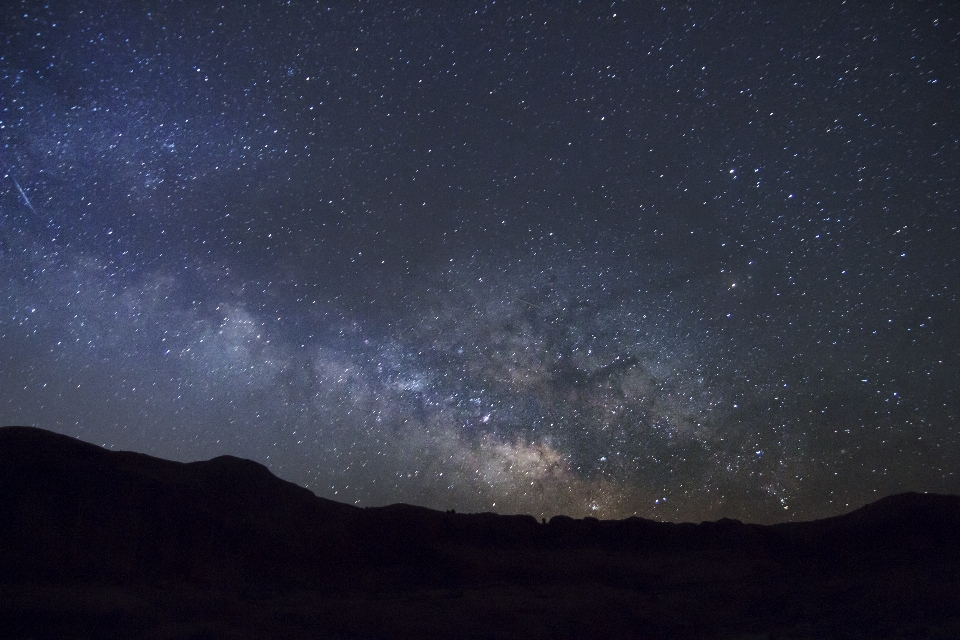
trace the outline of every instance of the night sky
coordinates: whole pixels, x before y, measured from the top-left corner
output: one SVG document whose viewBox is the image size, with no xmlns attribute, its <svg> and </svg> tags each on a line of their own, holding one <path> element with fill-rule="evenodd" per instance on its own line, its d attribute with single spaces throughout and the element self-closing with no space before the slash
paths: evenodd
<svg viewBox="0 0 960 640">
<path fill-rule="evenodd" d="M 107 446 L 186 461 L 228 454 L 250 458 L 321 496 L 363 506 L 407 502 L 442 510 L 699 521 L 726 516 L 761 522 L 822 518 L 904 490 L 960 493 L 960 9 L 954 2 L 432 3 L 380 2 L 64 2 L 3 2 L 0 26 L 0 424 L 34 425 Z"/>
</svg>

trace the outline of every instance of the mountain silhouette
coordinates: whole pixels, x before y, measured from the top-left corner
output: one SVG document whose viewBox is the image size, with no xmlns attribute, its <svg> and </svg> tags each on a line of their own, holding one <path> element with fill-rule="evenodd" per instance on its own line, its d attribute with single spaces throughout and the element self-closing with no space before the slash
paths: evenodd
<svg viewBox="0 0 960 640">
<path fill-rule="evenodd" d="M 114 452 L 73 438 L 30 427 L 0 427 L 0 638 L 288 638 L 311 637 L 362 638 L 837 638 L 960 638 L 960 496 L 909 493 L 887 497 L 843 516 L 810 522 L 760 526 L 727 519 L 701 523 L 665 523 L 636 518 L 614 521 L 558 516 L 543 524 L 532 517 L 442 512 L 404 504 L 364 509 L 328 500 L 274 476 L 259 463 L 228 456 L 184 464 L 129 452 Z"/>
</svg>

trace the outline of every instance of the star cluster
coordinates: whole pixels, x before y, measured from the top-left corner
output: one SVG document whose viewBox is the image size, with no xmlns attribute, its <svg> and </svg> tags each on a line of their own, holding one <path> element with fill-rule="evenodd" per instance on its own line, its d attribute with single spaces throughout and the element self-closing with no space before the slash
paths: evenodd
<svg viewBox="0 0 960 640">
<path fill-rule="evenodd" d="M 137 3 L 21 1 L 0 11 L 0 423 L 37 425 L 110 446 L 187 461 L 230 453 L 254 459 L 320 495 L 365 506 L 404 501 L 440 509 L 697 520 L 727 516 L 763 522 L 829 516 L 899 490 L 960 492 L 960 327 L 957 296 L 960 279 L 960 14 L 948 3 L 766 5 L 735 3 L 542 5 L 472 2 L 444 8 L 404 3 Z"/>
</svg>

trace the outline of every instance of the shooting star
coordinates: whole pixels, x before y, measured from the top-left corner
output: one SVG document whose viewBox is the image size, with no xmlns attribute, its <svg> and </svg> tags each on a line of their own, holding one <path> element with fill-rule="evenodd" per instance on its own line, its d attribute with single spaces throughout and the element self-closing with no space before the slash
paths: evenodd
<svg viewBox="0 0 960 640">
<path fill-rule="evenodd" d="M 525 305 L 529 307 L 538 309 L 542 309 L 542 307 L 540 306 L 519 298 L 512 298 L 512 299 Z"/>
<path fill-rule="evenodd" d="M 36 215 L 38 214 L 25 192 L 17 180 L 11 175 L 10 176 L 24 200 L 28 208 Z"/>
</svg>

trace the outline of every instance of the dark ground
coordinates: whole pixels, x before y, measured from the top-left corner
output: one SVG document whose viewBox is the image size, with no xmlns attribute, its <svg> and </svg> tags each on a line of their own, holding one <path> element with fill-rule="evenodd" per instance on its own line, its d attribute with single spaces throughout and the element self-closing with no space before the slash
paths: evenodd
<svg viewBox="0 0 960 640">
<path fill-rule="evenodd" d="M 691 524 L 659 523 L 641 519 L 610 521 L 556 517 L 544 524 L 526 516 L 445 513 L 406 505 L 363 509 L 328 501 L 276 477 L 256 462 L 227 457 L 187 465 L 133 453 L 115 452 L 42 430 L 9 426 L 0 433 L 0 638 L 560 638 L 601 637 L 700 638 L 960 638 L 960 500 L 958 496 L 907 494 L 888 497 L 844 516 L 814 522 L 760 526 L 729 520 Z"/>
</svg>

